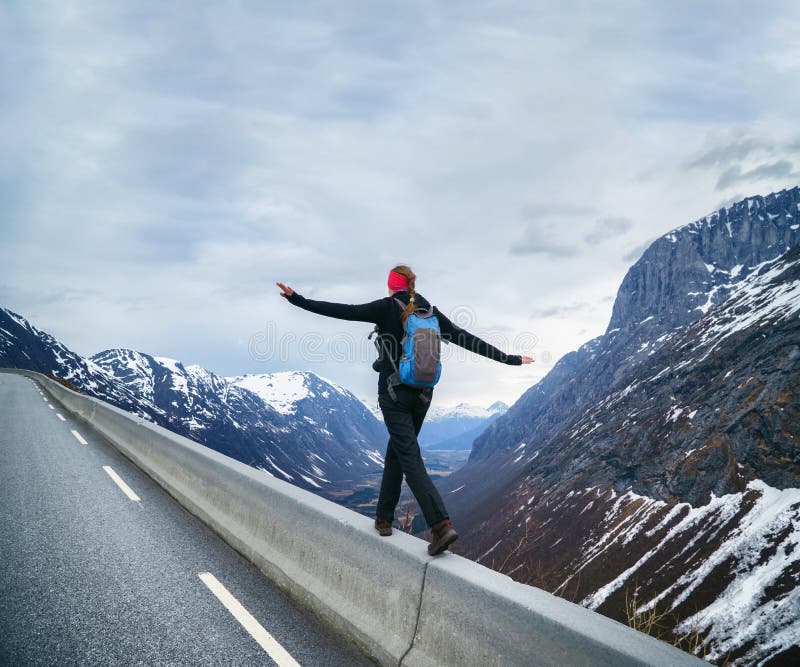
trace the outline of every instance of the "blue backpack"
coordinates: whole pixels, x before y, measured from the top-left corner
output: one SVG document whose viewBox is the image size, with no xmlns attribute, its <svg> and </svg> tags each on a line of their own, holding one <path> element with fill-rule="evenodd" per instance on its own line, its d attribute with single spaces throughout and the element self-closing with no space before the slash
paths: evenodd
<svg viewBox="0 0 800 667">
<path fill-rule="evenodd" d="M 402 384 L 418 388 L 434 387 L 440 378 L 442 367 L 440 355 L 441 335 L 438 319 L 431 306 L 427 309 L 416 309 L 409 314 L 404 325 L 404 335 L 402 339 L 402 355 L 397 366 L 388 351 L 384 350 L 391 362 L 395 372 L 388 380 L 389 395 L 396 401 L 394 386 Z M 396 302 L 405 310 L 406 304 L 395 297 Z"/>
</svg>

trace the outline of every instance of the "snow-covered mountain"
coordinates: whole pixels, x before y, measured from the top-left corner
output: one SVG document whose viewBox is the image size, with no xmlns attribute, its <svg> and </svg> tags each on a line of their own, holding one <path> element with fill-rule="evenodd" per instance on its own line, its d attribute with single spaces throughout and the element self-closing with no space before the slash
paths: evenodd
<svg viewBox="0 0 800 667">
<path fill-rule="evenodd" d="M 92 361 L 125 384 L 132 387 L 165 413 L 168 427 L 256 467 L 296 484 L 325 494 L 358 484 L 365 474 L 375 472 L 382 463 L 381 452 L 385 446 L 383 428 L 352 394 L 309 372 L 285 372 L 227 378 L 218 376 L 198 366 L 184 366 L 181 362 L 163 357 L 155 357 L 129 350 L 109 350 L 93 356 Z"/>
<path fill-rule="evenodd" d="M 487 408 L 467 403 L 460 403 L 455 406 L 444 406 L 432 405 L 427 414 L 426 421 L 433 423 L 449 420 L 466 419 L 487 419 L 504 413 L 509 407 L 501 401 L 497 401 Z"/>
<path fill-rule="evenodd" d="M 552 590 L 625 622 L 628 616 L 656 612 L 664 637 L 713 661 L 732 660 L 732 664 L 796 664 L 800 649 L 800 302 L 800 187 L 763 197 L 749 198 L 657 239 L 628 273 L 621 285 L 607 332 L 568 355 L 476 440 L 468 464 L 439 484 L 469 555 L 528 583 Z"/>
<path fill-rule="evenodd" d="M 0 366 L 33 370 L 61 379 L 68 385 L 91 395 L 102 396 L 110 402 L 125 410 L 153 419 L 149 404 L 141 399 L 135 392 L 118 383 L 107 373 L 90 359 L 85 359 L 70 350 L 49 334 L 35 327 L 23 317 L 0 306 Z"/>
<path fill-rule="evenodd" d="M 418 439 L 422 448 L 449 449 L 470 449 L 473 441 L 491 422 L 507 411 L 508 407 L 505 403 L 498 401 L 486 408 L 466 403 L 461 403 L 453 407 L 432 405 L 428 412 Z"/>
<path fill-rule="evenodd" d="M 39 371 L 67 381 L 73 387 L 146 418 L 173 431 L 280 478 L 341 502 L 343 497 L 381 469 L 386 440 L 385 429 L 353 394 L 309 372 L 291 372 L 224 378 L 195 365 L 185 366 L 179 361 L 124 349 L 107 350 L 85 360 L 13 312 L 0 308 L 0 365 Z"/>
<path fill-rule="evenodd" d="M 663 346 L 674 332 L 703 316 L 711 307 L 727 299 L 733 286 L 743 281 L 766 261 L 773 260 L 800 243 L 800 186 L 764 197 L 751 197 L 658 238 L 629 270 L 620 286 L 607 331 L 559 360 L 550 372 L 486 429 L 475 442 L 468 464 L 442 484 L 445 491 L 465 484 L 464 495 L 453 503 L 453 513 L 472 517 L 492 493 L 501 493 L 527 465 L 515 449 L 524 441 L 531 454 L 561 432 L 574 417 L 605 397 L 608 391 Z"/>
</svg>

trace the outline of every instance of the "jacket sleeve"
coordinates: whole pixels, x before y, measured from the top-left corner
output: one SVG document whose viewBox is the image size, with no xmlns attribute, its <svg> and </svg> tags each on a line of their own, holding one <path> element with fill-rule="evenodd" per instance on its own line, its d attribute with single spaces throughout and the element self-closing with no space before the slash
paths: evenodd
<svg viewBox="0 0 800 667">
<path fill-rule="evenodd" d="M 381 299 L 363 304 L 345 304 L 307 299 L 295 291 L 292 295 L 287 298 L 292 304 L 314 313 L 343 320 L 376 323 L 386 314 L 386 299 Z"/>
<path fill-rule="evenodd" d="M 434 311 L 438 319 L 443 340 L 454 343 L 465 349 L 499 362 L 511 365 L 521 365 L 522 360 L 520 355 L 510 355 L 505 353 L 478 337 L 453 323 L 434 306 Z"/>
</svg>

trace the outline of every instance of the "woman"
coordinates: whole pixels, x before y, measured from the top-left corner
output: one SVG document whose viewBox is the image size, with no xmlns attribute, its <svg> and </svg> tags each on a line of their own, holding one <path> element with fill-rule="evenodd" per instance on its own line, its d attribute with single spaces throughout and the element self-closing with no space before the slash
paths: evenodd
<svg viewBox="0 0 800 667">
<path fill-rule="evenodd" d="M 395 509 L 400 497 L 403 474 L 431 530 L 431 543 L 427 550 L 432 556 L 443 551 L 459 537 L 452 525 L 441 497 L 425 469 L 417 439 L 432 396 L 432 388 L 421 389 L 391 382 L 401 354 L 405 320 L 415 308 L 428 309 L 431 304 L 415 290 L 415 275 L 408 266 L 398 265 L 389 272 L 388 281 L 389 296 L 365 304 L 351 305 L 306 299 L 284 283 L 276 283 L 281 290 L 281 295 L 294 305 L 315 313 L 344 320 L 369 322 L 375 324 L 383 352 L 373 366 L 379 373 L 378 400 L 390 438 L 387 448 L 380 492 L 376 513 L 375 527 L 382 536 L 391 535 Z M 442 339 L 494 360 L 511 365 L 527 364 L 533 361 L 531 357 L 506 354 L 453 323 L 434 306 L 433 310 L 438 319 Z M 397 300 L 403 303 L 402 311 Z"/>
</svg>

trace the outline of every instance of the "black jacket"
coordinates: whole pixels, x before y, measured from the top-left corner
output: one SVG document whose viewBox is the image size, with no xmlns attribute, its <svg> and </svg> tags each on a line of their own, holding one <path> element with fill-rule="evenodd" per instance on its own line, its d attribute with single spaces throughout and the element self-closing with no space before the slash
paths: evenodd
<svg viewBox="0 0 800 667">
<path fill-rule="evenodd" d="M 306 299 L 295 291 L 288 299 L 292 304 L 314 313 L 344 320 L 369 322 L 375 324 L 386 349 L 397 364 L 401 355 L 401 342 L 404 331 L 400 315 L 402 311 L 395 299 L 408 303 L 409 294 L 405 290 L 368 303 L 352 305 Z M 466 349 L 499 362 L 511 365 L 522 365 L 521 355 L 508 355 L 476 336 L 453 323 L 434 306 L 434 314 L 437 316 L 443 341 L 454 343 Z M 394 371 L 390 360 L 381 354 L 376 365 L 379 372 L 379 390 L 386 386 L 386 378 Z M 415 297 L 415 305 L 419 308 L 429 309 L 430 303 L 418 292 Z"/>
</svg>

